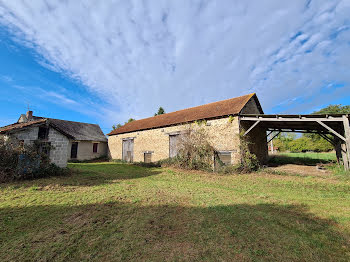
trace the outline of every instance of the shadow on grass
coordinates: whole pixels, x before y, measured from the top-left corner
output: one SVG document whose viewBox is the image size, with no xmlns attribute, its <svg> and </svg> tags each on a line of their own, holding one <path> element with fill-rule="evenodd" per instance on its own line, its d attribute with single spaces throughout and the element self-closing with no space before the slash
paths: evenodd
<svg viewBox="0 0 350 262">
<path fill-rule="evenodd" d="M 69 207 L 61 206 L 46 206 L 2 208 L 0 217 L 0 238 L 2 242 L 0 248 L 0 261 L 22 260 L 61 261 L 99 260 L 108 261 L 134 260 L 141 261 L 175 261 L 179 260 L 242 261 L 349 261 L 349 236 L 332 221 L 319 218 L 309 213 L 303 206 L 266 204 L 251 205 L 245 204 L 222 206 L 215 206 L 207 208 L 172 206 L 143 206 L 138 204 L 113 202 L 109 203 Z"/>
<path fill-rule="evenodd" d="M 68 167 L 71 169 L 70 175 L 64 176 L 55 176 L 33 180 L 19 181 L 0 184 L 0 188 L 9 187 L 20 187 L 43 186 L 55 185 L 62 186 L 94 186 L 112 183 L 116 183 L 121 180 L 136 179 L 150 176 L 160 174 L 162 169 L 158 168 L 146 168 L 127 164 L 113 163 L 106 162 L 104 163 L 70 163 Z"/>
<path fill-rule="evenodd" d="M 288 164 L 304 165 L 309 166 L 315 166 L 318 164 L 327 164 L 334 163 L 335 161 L 327 159 L 321 159 L 305 157 L 299 157 L 280 155 L 271 155 L 273 156 L 269 156 L 268 162 L 268 166 L 274 167 L 283 165 Z"/>
</svg>

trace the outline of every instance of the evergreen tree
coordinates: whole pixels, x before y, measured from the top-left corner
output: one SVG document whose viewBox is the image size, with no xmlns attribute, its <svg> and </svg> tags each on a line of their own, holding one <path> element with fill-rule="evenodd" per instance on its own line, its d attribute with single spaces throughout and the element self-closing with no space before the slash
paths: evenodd
<svg viewBox="0 0 350 262">
<path fill-rule="evenodd" d="M 165 110 L 161 107 L 159 107 L 158 112 L 154 114 L 154 116 L 161 115 L 161 114 L 165 114 Z"/>
</svg>

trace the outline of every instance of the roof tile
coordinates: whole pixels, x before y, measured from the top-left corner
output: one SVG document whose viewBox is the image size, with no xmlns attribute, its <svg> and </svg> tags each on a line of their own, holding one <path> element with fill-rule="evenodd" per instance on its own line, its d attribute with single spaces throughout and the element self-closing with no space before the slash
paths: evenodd
<svg viewBox="0 0 350 262">
<path fill-rule="evenodd" d="M 114 130 L 108 134 L 109 136 L 143 130 L 162 127 L 167 126 L 189 122 L 196 121 L 194 120 L 208 119 L 222 116 L 239 114 L 248 101 L 256 94 L 254 93 L 252 94 L 246 95 L 234 98 L 207 104 L 195 107 L 185 109 L 173 112 L 139 120 L 136 120 L 126 124 L 123 126 Z"/>
</svg>

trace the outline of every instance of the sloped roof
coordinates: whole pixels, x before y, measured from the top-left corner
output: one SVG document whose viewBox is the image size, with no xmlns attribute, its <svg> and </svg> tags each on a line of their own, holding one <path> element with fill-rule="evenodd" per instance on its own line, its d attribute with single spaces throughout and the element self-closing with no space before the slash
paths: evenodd
<svg viewBox="0 0 350 262">
<path fill-rule="evenodd" d="M 240 113 L 243 108 L 251 98 L 255 98 L 257 102 L 259 108 L 262 112 L 260 105 L 258 101 L 255 93 L 246 95 L 234 98 L 207 104 L 195 107 L 185 109 L 173 112 L 139 120 L 136 120 L 126 124 L 123 126 L 114 130 L 108 134 L 109 136 L 143 130 L 162 127 L 195 121 L 198 120 L 214 118 L 224 116 L 232 115 L 236 115 Z"/>
<path fill-rule="evenodd" d="M 84 123 L 64 120 L 54 119 L 49 118 L 48 120 L 50 124 L 51 125 L 63 133 L 72 136 L 74 140 L 87 141 L 107 141 L 107 139 L 103 133 L 99 125 L 95 124 Z"/>
<path fill-rule="evenodd" d="M 38 119 L 40 120 L 29 121 L 31 122 L 16 123 L 2 127 L 0 127 L 0 133 L 6 133 L 4 132 L 15 130 L 24 128 L 30 126 L 43 123 L 46 122 L 46 119 Z"/>
<path fill-rule="evenodd" d="M 54 128 L 66 136 L 70 138 L 75 140 L 86 141 L 97 141 L 106 142 L 107 140 L 100 127 L 96 124 L 92 124 L 63 120 L 48 118 L 37 117 L 33 117 L 34 120 L 27 122 L 17 123 L 0 128 L 0 134 L 3 133 L 19 130 L 30 126 L 40 124 L 47 123 Z"/>
</svg>

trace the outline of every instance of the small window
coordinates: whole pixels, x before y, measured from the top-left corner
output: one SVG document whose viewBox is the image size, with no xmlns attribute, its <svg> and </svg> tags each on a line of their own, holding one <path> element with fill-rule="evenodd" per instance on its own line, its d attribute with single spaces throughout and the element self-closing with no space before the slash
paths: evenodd
<svg viewBox="0 0 350 262">
<path fill-rule="evenodd" d="M 151 163 L 152 161 L 152 153 L 148 152 L 146 153 L 144 153 L 144 162 L 147 163 Z"/>
<path fill-rule="evenodd" d="M 49 132 L 49 128 L 44 126 L 40 127 L 39 126 L 38 139 L 47 139 L 48 137 Z"/>
<path fill-rule="evenodd" d="M 93 153 L 97 153 L 98 151 L 98 143 L 93 143 Z"/>
<path fill-rule="evenodd" d="M 230 165 L 231 163 L 231 152 L 218 152 L 218 156 L 221 162 L 225 165 Z"/>
</svg>

